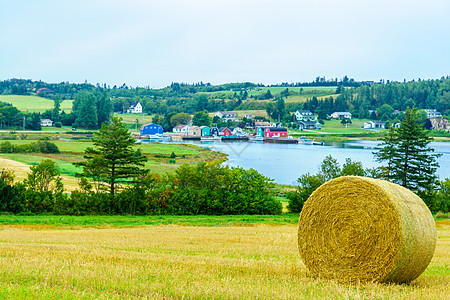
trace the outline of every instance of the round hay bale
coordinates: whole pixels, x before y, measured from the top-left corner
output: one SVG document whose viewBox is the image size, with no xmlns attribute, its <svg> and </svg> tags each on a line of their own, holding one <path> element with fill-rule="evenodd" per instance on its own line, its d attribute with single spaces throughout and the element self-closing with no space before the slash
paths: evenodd
<svg viewBox="0 0 450 300">
<path fill-rule="evenodd" d="M 419 276 L 427 267 L 434 253 L 436 242 L 436 232 L 435 223 L 430 211 L 421 199 L 411 191 L 396 184 L 381 180 L 354 176 L 344 176 L 332 180 L 319 187 L 307 200 L 301 212 L 299 220 L 298 240 L 300 255 L 310 276 L 336 280 L 340 282 L 390 282 L 401 283 L 411 281 Z"/>
</svg>

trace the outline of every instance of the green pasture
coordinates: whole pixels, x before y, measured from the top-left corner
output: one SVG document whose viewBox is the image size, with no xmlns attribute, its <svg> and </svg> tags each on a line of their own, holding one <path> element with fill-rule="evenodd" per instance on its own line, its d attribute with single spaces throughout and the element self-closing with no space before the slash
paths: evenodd
<svg viewBox="0 0 450 300">
<path fill-rule="evenodd" d="M 51 155 L 24 154 L 14 153 L 1 153 L 1 156 L 12 160 L 24 163 L 28 165 L 35 165 L 39 164 L 42 160 L 46 159 L 50 159 L 54 161 L 58 166 L 61 174 L 70 176 L 74 177 L 76 173 L 81 173 L 82 169 L 73 165 L 72 162 L 74 159 L 73 157 L 65 158 L 63 154 Z"/>
<path fill-rule="evenodd" d="M 13 95 L 0 95 L 0 101 L 10 103 L 21 111 L 24 112 L 37 112 L 42 113 L 48 110 L 53 109 L 54 105 L 54 101 L 49 99 L 44 98 L 35 96 Z M 60 105 L 61 110 L 63 110 L 67 113 L 72 110 L 72 106 L 73 100 L 63 100 Z"/>
</svg>

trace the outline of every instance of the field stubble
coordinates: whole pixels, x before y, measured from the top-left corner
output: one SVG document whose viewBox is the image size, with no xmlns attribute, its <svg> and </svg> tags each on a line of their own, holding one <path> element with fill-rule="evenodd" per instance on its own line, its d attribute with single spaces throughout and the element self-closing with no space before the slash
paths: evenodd
<svg viewBox="0 0 450 300">
<path fill-rule="evenodd" d="M 56 230 L 47 225 L 39 230 L 40 225 L 14 226 L 3 225 L 0 229 L 0 297 L 15 298 L 51 298 L 90 299 L 94 297 L 104 299 L 161 298 L 208 298 L 255 299 L 259 298 L 306 299 L 380 299 L 444 299 L 450 292 L 449 271 L 450 227 L 448 221 L 440 221 L 438 228 L 438 242 L 435 256 L 425 273 L 408 285 L 365 284 L 361 285 L 341 285 L 331 281 L 324 281 L 307 277 L 305 268 L 300 260 L 297 248 L 297 225 L 270 226 L 261 224 L 257 226 L 234 226 L 216 227 L 171 225 L 100 229 L 89 228 Z"/>
</svg>

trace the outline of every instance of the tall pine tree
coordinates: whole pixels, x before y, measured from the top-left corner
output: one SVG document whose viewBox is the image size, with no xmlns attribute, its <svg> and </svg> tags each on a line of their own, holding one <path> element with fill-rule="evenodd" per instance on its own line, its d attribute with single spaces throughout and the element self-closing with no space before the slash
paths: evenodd
<svg viewBox="0 0 450 300">
<path fill-rule="evenodd" d="M 399 128 L 391 128 L 382 143 L 383 148 L 375 153 L 375 158 L 380 162 L 387 162 L 388 175 L 388 179 L 405 187 L 411 190 L 422 191 L 430 191 L 436 186 L 437 180 L 436 170 L 439 166 L 437 159 L 439 155 L 433 153 L 434 149 L 428 146 L 432 139 L 428 136 L 428 132 L 423 126 L 416 109 L 407 109 L 403 119 Z"/>
<path fill-rule="evenodd" d="M 131 136 L 123 123 L 121 118 L 112 117 L 110 124 L 104 123 L 99 131 L 93 135 L 92 141 L 94 142 L 95 148 L 90 147 L 86 148 L 84 155 L 85 161 L 73 164 L 83 167 L 83 175 L 92 179 L 101 181 L 109 187 L 109 192 L 113 197 L 117 189 L 117 184 L 124 183 L 131 183 L 132 179 L 146 172 L 142 167 L 147 160 L 146 156 L 137 155 L 133 148 L 136 142 Z"/>
</svg>

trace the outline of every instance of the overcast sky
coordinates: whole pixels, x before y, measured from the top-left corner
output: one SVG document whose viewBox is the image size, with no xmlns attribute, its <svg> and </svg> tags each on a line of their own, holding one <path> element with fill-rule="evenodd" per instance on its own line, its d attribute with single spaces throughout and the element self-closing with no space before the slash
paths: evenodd
<svg viewBox="0 0 450 300">
<path fill-rule="evenodd" d="M 205 0 L 29 0 L 0 0 L 0 80 L 19 78 L 57 82 L 67 81 L 74 82 L 106 83 L 112 85 L 150 86 L 156 88 L 167 86 L 172 82 L 209 82 L 216 84 L 247 81 L 267 84 L 284 82 L 313 81 L 317 75 L 329 78 L 341 78 L 346 75 L 357 80 L 371 80 L 436 79 L 450 74 L 450 0 Z"/>
</svg>

